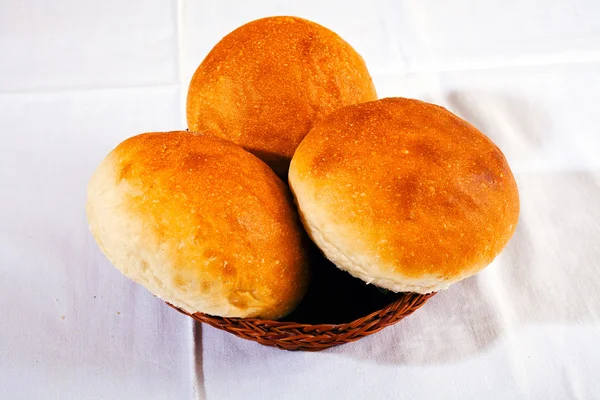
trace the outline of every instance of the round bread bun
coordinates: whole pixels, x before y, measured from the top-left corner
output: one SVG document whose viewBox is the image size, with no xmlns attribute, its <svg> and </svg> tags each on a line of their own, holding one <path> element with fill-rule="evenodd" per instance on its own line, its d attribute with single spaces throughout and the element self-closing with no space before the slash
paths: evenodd
<svg viewBox="0 0 600 400">
<path fill-rule="evenodd" d="M 164 300 L 191 313 L 199 312 L 226 317 L 255 317 L 267 319 L 277 319 L 291 312 L 300 301 L 306 291 L 309 277 L 306 258 L 303 247 L 303 232 L 286 185 L 264 163 L 235 144 L 214 137 L 186 132 L 146 133 L 125 140 L 105 158 L 89 182 L 87 193 L 87 214 L 92 233 L 107 258 L 126 276 L 139 283 Z"/>
<path fill-rule="evenodd" d="M 294 17 L 270 17 L 251 22 L 238 28 L 223 38 L 210 52 L 196 71 L 190 83 L 187 101 L 187 120 L 190 131 L 211 134 L 237 143 L 269 164 L 278 175 L 287 176 L 289 164 L 296 148 L 315 123 L 336 109 L 349 105 L 378 99 L 369 73 L 362 58 L 351 46 L 335 33 L 311 21 Z"/>
<path fill-rule="evenodd" d="M 517 186 L 504 156 L 493 143 L 473 126 L 441 107 L 416 100 L 400 98 L 389 98 L 339 109 L 313 128 L 296 151 L 290 166 L 289 181 L 297 202 L 302 220 L 310 236 L 330 260 L 340 268 L 365 281 L 395 292 L 429 293 L 445 289 L 451 284 L 474 274 L 489 264 L 505 246 L 515 230 L 519 213 L 519 200 Z"/>
</svg>

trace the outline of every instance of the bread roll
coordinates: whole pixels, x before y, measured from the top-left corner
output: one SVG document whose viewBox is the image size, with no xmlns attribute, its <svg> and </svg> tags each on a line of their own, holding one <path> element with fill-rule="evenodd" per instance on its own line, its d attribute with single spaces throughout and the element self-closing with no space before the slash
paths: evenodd
<svg viewBox="0 0 600 400">
<path fill-rule="evenodd" d="M 190 130 L 214 135 L 237 143 L 266 162 L 281 176 L 286 176 L 290 160 L 299 144 L 314 124 L 331 112 L 344 106 L 377 99 L 376 94 L 370 75 L 362 58 L 353 48 L 335 33 L 315 23 L 296 17 L 271 17 L 254 21 L 240 27 L 223 38 L 211 51 L 198 68 L 191 81 L 187 101 L 187 122 Z"/>
<path fill-rule="evenodd" d="M 218 138 L 185 132 L 141 134 L 124 141 L 105 158 L 88 183 L 87 213 L 91 230 L 99 246 L 111 262 L 128 277 L 144 286 L 157 296 L 191 313 L 199 312 L 228 317 L 257 317 L 274 320 L 289 313 L 299 303 L 307 288 L 308 274 L 306 259 L 302 245 L 302 231 L 286 187 L 264 163 L 238 146 Z"/>
<path fill-rule="evenodd" d="M 291 163 L 289 181 L 299 207 L 302 220 L 311 237 L 330 260 L 340 268 L 365 281 L 396 292 L 428 293 L 445 289 L 451 284 L 474 274 L 490 263 L 506 245 L 515 230 L 519 213 L 519 200 L 517 186 L 504 156 L 494 144 L 474 127 L 441 107 L 415 100 L 400 98 L 390 98 L 347 107 L 335 112 L 314 127 L 298 148 Z"/>
</svg>

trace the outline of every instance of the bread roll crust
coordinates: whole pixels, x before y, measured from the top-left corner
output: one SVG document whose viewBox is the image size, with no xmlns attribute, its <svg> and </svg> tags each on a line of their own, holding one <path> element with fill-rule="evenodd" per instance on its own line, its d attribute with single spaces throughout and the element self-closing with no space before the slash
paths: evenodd
<svg viewBox="0 0 600 400">
<path fill-rule="evenodd" d="M 339 267 L 364 280 L 394 291 L 408 291 L 427 293 L 445 288 L 452 283 L 476 273 L 490 263 L 505 246 L 515 230 L 519 213 L 519 201 L 517 185 L 503 154 L 490 140 L 473 126 L 441 107 L 415 100 L 400 98 L 388 98 L 340 109 L 314 127 L 296 151 L 290 167 L 289 181 L 299 207 L 301 217 L 311 237 L 330 259 Z"/>
<path fill-rule="evenodd" d="M 315 123 L 333 111 L 344 106 L 377 99 L 376 93 L 370 76 L 362 57 L 338 35 L 320 25 L 304 19 L 293 17 L 270 17 L 253 21 L 238 28 L 223 38 L 211 51 L 197 69 L 190 83 L 187 101 L 187 116 L 188 126 L 191 131 L 211 134 L 239 144 L 266 162 L 281 176 L 286 175 L 291 157 L 301 141 Z"/>
<path fill-rule="evenodd" d="M 186 132 L 144 133 L 126 140 L 110 153 L 95 172 L 88 186 L 87 212 L 91 230 L 105 254 L 126 276 L 143 285 L 159 297 L 191 313 L 198 312 L 230 317 L 256 317 L 276 319 L 290 312 L 299 303 L 307 287 L 308 273 L 302 242 L 302 231 L 286 187 L 264 163 L 238 146 L 218 138 Z"/>
</svg>

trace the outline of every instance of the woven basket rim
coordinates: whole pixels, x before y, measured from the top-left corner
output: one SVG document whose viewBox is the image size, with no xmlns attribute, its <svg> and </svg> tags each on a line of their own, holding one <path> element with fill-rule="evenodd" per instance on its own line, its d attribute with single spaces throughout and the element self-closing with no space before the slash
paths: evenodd
<svg viewBox="0 0 600 400">
<path fill-rule="evenodd" d="M 420 300 L 426 301 L 437 293 L 435 292 L 424 294 L 409 292 L 405 292 L 396 299 L 380 309 L 348 322 L 336 324 L 330 324 L 326 323 L 314 324 L 291 321 L 268 320 L 256 318 L 224 317 L 207 314 L 198 312 L 194 313 L 190 313 L 185 310 L 170 303 L 165 302 L 171 307 L 186 315 L 203 322 L 210 320 L 215 321 L 236 322 L 243 322 L 257 326 L 267 326 L 270 328 L 276 328 L 281 329 L 302 327 L 307 328 L 309 327 L 315 330 L 325 330 L 329 331 L 338 330 L 343 330 L 360 324 L 364 321 L 372 319 L 376 319 L 378 315 L 383 316 L 390 312 L 396 305 L 406 302 L 406 297 L 411 297 L 410 302 L 414 303 Z"/>
</svg>

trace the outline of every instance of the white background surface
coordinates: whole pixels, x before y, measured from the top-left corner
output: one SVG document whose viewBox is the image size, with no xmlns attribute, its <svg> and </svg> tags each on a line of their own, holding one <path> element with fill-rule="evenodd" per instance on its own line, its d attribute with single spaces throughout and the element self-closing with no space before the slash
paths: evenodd
<svg viewBox="0 0 600 400">
<path fill-rule="evenodd" d="M 382 1 L 249 1 L 20 1 L 0 0 L 0 399 L 216 399 L 319 398 L 596 399 L 600 397 L 600 126 L 600 4 L 597 0 Z M 502 148 L 517 176 L 522 202 L 521 220 L 514 238 L 499 258 L 484 272 L 437 295 L 412 317 L 361 341 L 319 353 L 291 353 L 265 347 L 192 322 L 120 275 L 103 257 L 88 233 L 84 210 L 86 181 L 105 154 L 122 140 L 140 132 L 185 129 L 184 111 L 186 86 L 197 65 L 219 39 L 237 26 L 256 18 L 280 14 L 297 15 L 314 20 L 339 33 L 364 56 L 380 95 L 414 97 L 443 105 L 475 124 Z"/>
</svg>

